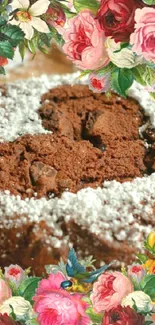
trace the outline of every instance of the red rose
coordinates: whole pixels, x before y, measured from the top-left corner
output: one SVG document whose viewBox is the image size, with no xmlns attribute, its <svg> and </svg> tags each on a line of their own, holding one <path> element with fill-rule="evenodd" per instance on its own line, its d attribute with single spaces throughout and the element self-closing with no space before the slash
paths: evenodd
<svg viewBox="0 0 155 325">
<path fill-rule="evenodd" d="M 20 324 L 22 323 L 18 322 L 15 321 L 6 314 L 0 314 L 0 325 L 22 325 Z"/>
<path fill-rule="evenodd" d="M 134 30 L 134 25 L 135 23 L 134 19 L 135 11 L 137 8 L 143 8 L 145 4 L 140 0 L 101 0 L 100 8 L 99 9 L 96 17 L 99 21 L 101 28 L 105 31 L 105 35 L 107 36 L 111 36 L 116 42 L 121 41 L 125 42 L 129 40 L 130 33 L 131 34 Z"/>
<path fill-rule="evenodd" d="M 102 323 L 102 325 L 144 325 L 145 321 L 145 317 L 143 315 L 136 313 L 133 309 L 128 306 L 127 307 L 123 307 L 120 305 L 117 307 L 112 309 L 108 312 L 105 312 L 104 317 Z"/>
</svg>

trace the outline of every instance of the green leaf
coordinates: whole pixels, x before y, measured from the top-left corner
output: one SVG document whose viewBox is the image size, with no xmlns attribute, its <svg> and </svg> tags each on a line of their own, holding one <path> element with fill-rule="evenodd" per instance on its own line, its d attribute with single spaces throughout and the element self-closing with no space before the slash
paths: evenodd
<svg viewBox="0 0 155 325">
<path fill-rule="evenodd" d="M 146 275 L 143 279 L 140 284 L 142 291 L 143 291 L 150 296 L 153 301 L 155 301 L 155 275 L 153 274 L 149 275 Z"/>
<path fill-rule="evenodd" d="M 18 47 L 19 51 L 22 61 L 23 61 L 25 56 L 26 50 L 26 46 L 24 42 L 24 41 L 20 43 Z"/>
<path fill-rule="evenodd" d="M 75 8 L 78 11 L 76 12 L 81 12 L 83 10 L 87 9 L 91 11 L 95 14 L 96 14 L 98 9 L 100 5 L 99 2 L 98 2 L 95 0 L 73 0 L 73 4 Z"/>
<path fill-rule="evenodd" d="M 5 71 L 4 67 L 0 66 L 0 74 L 6 75 L 4 74 L 6 74 Z"/>
<path fill-rule="evenodd" d="M 0 43 L 0 56 L 7 57 L 5 58 L 13 59 L 14 55 L 14 50 L 12 46 L 9 42 L 10 41 L 3 41 L 1 42 Z"/>
<path fill-rule="evenodd" d="M 2 27 L 1 29 L 1 33 L 2 33 L 6 36 L 7 36 L 9 41 L 13 47 L 15 47 L 24 39 L 24 35 L 25 35 L 23 31 L 17 26 L 9 24 L 7 25 Z"/>
<path fill-rule="evenodd" d="M 0 27 L 2 27 L 2 26 L 7 24 L 7 20 L 5 19 L 3 18 L 5 17 L 0 16 Z"/>
<path fill-rule="evenodd" d="M 67 6 L 67 5 L 61 3 L 60 5 L 65 13 L 65 14 L 67 18 L 71 18 L 77 15 L 76 13 L 71 12 Z"/>
<path fill-rule="evenodd" d="M 28 300 L 32 305 L 33 303 L 32 297 L 35 295 L 35 292 L 38 286 L 39 281 L 40 283 L 41 278 L 37 277 L 30 277 L 28 278 L 23 281 L 22 282 L 18 289 L 18 291 L 19 295 L 20 295 L 26 299 L 24 300 Z"/>
<path fill-rule="evenodd" d="M 104 75 L 108 73 L 112 73 L 112 70 L 113 72 L 116 68 L 116 67 L 111 61 L 108 65 L 96 71 L 97 74 L 100 74 L 100 76 Z"/>
<path fill-rule="evenodd" d="M 136 253 L 136 256 L 142 264 L 145 264 L 148 259 L 148 257 L 146 255 L 138 253 L 137 255 Z"/>
<path fill-rule="evenodd" d="M 129 43 L 122 43 L 121 42 L 120 47 L 119 49 L 114 51 L 114 53 L 118 53 L 123 49 L 129 47 Z"/>
<path fill-rule="evenodd" d="M 133 76 L 134 74 L 134 79 L 139 83 L 144 86 L 146 86 L 146 82 L 143 77 L 145 70 L 144 66 L 142 65 L 132 68 Z"/>
<path fill-rule="evenodd" d="M 81 72 L 79 77 L 77 78 L 80 79 L 92 72 L 92 70 L 85 70 Z"/>
<path fill-rule="evenodd" d="M 49 26 L 51 33 L 51 38 L 55 40 L 58 45 L 63 46 L 64 42 L 63 38 L 62 37 L 58 32 L 53 26 Z"/>
<path fill-rule="evenodd" d="M 97 324 L 101 324 L 103 318 L 103 314 L 98 314 L 94 312 L 93 307 L 92 309 L 91 307 L 87 309 L 86 313 L 89 317 L 93 323 Z"/>
<path fill-rule="evenodd" d="M 150 6 L 155 4 L 155 0 L 143 0 L 143 1 L 145 4 L 150 5 Z"/>
<path fill-rule="evenodd" d="M 38 325 L 38 323 L 37 319 L 33 318 L 34 319 L 29 319 L 25 321 L 27 322 L 23 324 L 27 325 Z"/>
<path fill-rule="evenodd" d="M 131 86 L 134 80 L 133 74 L 131 70 L 123 68 L 123 69 L 116 68 L 111 74 L 111 88 L 117 92 L 120 95 L 126 98 L 127 96 L 127 91 Z"/>
</svg>

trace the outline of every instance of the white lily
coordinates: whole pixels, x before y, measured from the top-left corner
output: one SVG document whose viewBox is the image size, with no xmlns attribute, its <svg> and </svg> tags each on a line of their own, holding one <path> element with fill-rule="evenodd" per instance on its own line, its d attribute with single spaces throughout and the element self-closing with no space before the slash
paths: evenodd
<svg viewBox="0 0 155 325">
<path fill-rule="evenodd" d="M 30 0 L 13 0 L 11 4 L 13 10 L 18 10 L 15 14 L 15 18 L 14 18 L 9 22 L 14 25 L 19 25 L 25 34 L 25 38 L 29 40 L 31 40 L 34 34 L 34 29 L 35 29 L 40 32 L 47 33 L 51 32 L 50 31 L 45 21 L 38 17 L 46 12 L 49 6 L 50 2 L 49 0 L 39 0 L 35 2 L 31 7 L 30 2 Z"/>
</svg>

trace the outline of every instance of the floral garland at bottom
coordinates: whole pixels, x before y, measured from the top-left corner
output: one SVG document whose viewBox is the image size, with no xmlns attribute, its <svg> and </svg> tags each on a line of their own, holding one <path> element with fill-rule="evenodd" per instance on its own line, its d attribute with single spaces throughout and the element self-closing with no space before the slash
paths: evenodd
<svg viewBox="0 0 155 325">
<path fill-rule="evenodd" d="M 47 278 L 29 276 L 30 268 L 25 271 L 18 265 L 12 265 L 4 268 L 4 273 L 1 269 L 0 278 L 0 325 L 81 325 L 155 325 L 155 232 L 151 232 L 144 244 L 145 249 L 149 252 L 149 256 L 142 254 L 137 254 L 137 262 L 127 267 L 122 266 L 121 272 L 108 270 L 113 263 L 103 265 L 100 269 L 96 269 L 93 265 L 95 261 L 90 257 L 82 261 L 78 261 L 74 248 L 70 250 L 66 264 L 61 260 L 58 265 L 51 265 L 45 266 L 48 276 Z"/>
</svg>

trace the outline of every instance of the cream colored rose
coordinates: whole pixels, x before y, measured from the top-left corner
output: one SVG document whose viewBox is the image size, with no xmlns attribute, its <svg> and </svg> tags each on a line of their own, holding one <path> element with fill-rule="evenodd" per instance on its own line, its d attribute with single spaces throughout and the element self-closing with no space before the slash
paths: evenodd
<svg viewBox="0 0 155 325">
<path fill-rule="evenodd" d="M 115 51 L 119 50 L 120 48 L 120 43 L 116 43 L 113 39 L 109 38 L 108 38 L 106 42 L 107 51 L 111 61 L 113 63 L 118 67 L 121 68 L 132 68 L 138 65 L 143 63 L 143 57 L 141 56 L 135 56 L 131 49 L 125 48 L 124 48 L 120 51 L 115 53 Z"/>
<path fill-rule="evenodd" d="M 9 315 L 12 311 L 11 307 L 9 306 L 12 306 L 13 310 L 17 317 L 27 316 L 31 317 L 33 312 L 31 304 L 26 300 L 22 297 L 16 296 L 14 296 L 4 301 L 2 305 L 0 307 L 0 313 L 3 314 L 7 313 Z"/>
<path fill-rule="evenodd" d="M 123 299 L 121 304 L 123 307 L 130 306 L 132 308 L 135 302 L 135 304 L 138 310 L 138 312 L 150 312 L 152 309 L 152 303 L 151 299 L 148 295 L 141 291 L 136 291 L 129 294 L 124 298 Z"/>
</svg>

